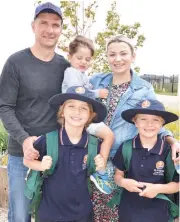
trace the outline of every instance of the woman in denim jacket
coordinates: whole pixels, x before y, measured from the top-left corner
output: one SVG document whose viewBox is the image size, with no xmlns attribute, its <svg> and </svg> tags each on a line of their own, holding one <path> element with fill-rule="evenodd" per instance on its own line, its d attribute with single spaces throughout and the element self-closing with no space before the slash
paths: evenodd
<svg viewBox="0 0 180 222">
<path fill-rule="evenodd" d="M 109 177 L 114 181 L 114 168 L 111 161 L 120 145 L 126 140 L 133 138 L 137 134 L 137 130 L 135 126 L 126 122 L 121 116 L 122 111 L 132 108 L 141 100 L 155 99 L 156 97 L 152 85 L 138 76 L 131 68 L 131 64 L 134 62 L 135 56 L 134 50 L 133 46 L 131 42 L 127 37 L 121 35 L 113 38 L 108 42 L 107 47 L 107 57 L 109 65 L 111 69 L 112 73 L 106 74 L 102 73 L 96 75 L 91 78 L 91 82 L 95 89 L 101 88 L 105 88 L 109 90 L 109 93 L 106 99 L 100 99 L 106 106 L 108 110 L 108 114 L 105 122 L 111 129 L 114 133 L 115 137 L 115 140 L 110 153 L 109 159 L 107 163 L 107 169 Z M 93 196 L 92 198 L 94 206 L 94 216 L 95 222 L 100 222 L 104 221 L 109 222 L 118 222 L 118 211 L 116 207 L 112 209 L 108 208 L 106 204 L 111 198 L 114 194 L 107 195 L 102 193 L 93 185 Z M 174 144 L 176 143 L 172 137 L 171 133 L 165 130 L 162 130 L 162 135 L 166 137 L 169 143 Z M 115 187 L 113 182 L 111 185 L 112 191 Z"/>
</svg>

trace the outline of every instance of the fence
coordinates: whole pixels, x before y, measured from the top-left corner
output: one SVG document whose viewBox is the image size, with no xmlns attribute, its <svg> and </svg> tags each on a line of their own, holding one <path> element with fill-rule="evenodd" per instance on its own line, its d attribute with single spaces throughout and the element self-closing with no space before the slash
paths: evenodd
<svg viewBox="0 0 180 222">
<path fill-rule="evenodd" d="M 159 76 L 161 75 L 147 74 L 145 74 L 141 76 L 140 77 L 147 81 L 151 83 L 156 91 L 159 91 L 173 93 L 177 93 L 178 87 L 178 75 L 167 76 L 163 75 Z"/>
</svg>

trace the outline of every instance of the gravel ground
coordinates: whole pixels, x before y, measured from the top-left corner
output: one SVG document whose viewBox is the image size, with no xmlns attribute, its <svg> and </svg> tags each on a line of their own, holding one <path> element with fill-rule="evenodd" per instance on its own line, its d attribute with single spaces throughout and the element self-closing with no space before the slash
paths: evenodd
<svg viewBox="0 0 180 222">
<path fill-rule="evenodd" d="M 8 222 L 7 216 L 8 212 L 8 210 L 6 209 L 0 208 L 0 222 Z M 32 217 L 31 222 L 34 222 L 34 220 Z"/>
<path fill-rule="evenodd" d="M 0 222 L 8 222 L 7 217 L 7 209 L 4 209 L 0 208 Z"/>
</svg>

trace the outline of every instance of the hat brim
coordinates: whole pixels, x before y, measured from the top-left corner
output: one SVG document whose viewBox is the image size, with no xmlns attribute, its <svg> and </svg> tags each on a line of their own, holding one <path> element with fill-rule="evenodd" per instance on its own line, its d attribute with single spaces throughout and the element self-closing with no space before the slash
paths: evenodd
<svg viewBox="0 0 180 222">
<path fill-rule="evenodd" d="M 134 124 L 133 120 L 132 119 L 136 116 L 134 115 L 141 114 L 146 114 L 159 116 L 163 118 L 165 122 L 163 125 L 167 124 L 171 122 L 173 122 L 179 119 L 179 118 L 176 114 L 166 111 L 162 111 L 146 109 L 129 109 L 124 111 L 123 111 L 121 115 L 123 119 L 130 123 Z"/>
<path fill-rule="evenodd" d="M 87 103 L 92 105 L 93 109 L 93 110 L 97 115 L 93 120 L 92 122 L 94 123 L 98 123 L 103 121 L 106 118 L 107 112 L 106 106 L 101 103 L 93 99 L 91 99 L 87 97 L 77 94 L 69 93 L 65 93 L 63 94 L 58 94 L 52 97 L 49 101 L 50 106 L 53 108 L 57 111 L 62 104 L 66 101 L 70 99 L 79 100 Z"/>
</svg>

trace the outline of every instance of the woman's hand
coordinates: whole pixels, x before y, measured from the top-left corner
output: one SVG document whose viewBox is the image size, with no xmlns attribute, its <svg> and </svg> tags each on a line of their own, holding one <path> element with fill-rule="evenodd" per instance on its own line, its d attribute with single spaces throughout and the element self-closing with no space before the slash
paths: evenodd
<svg viewBox="0 0 180 222">
<path fill-rule="evenodd" d="M 171 146 L 172 152 L 172 160 L 173 160 L 175 165 L 178 165 L 180 162 L 180 155 L 179 157 L 180 149 L 180 143 L 178 141 L 174 142 Z M 176 157 L 177 155 L 178 153 L 178 157 Z"/>
</svg>

